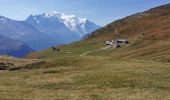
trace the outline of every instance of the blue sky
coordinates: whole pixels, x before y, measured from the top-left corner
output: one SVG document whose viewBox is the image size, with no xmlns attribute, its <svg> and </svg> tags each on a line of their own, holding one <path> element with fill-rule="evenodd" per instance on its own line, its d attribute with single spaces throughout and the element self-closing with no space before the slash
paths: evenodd
<svg viewBox="0 0 170 100">
<path fill-rule="evenodd" d="M 0 0 L 0 15 L 7 16 L 5 17 L 11 18 L 17 20 L 23 20 L 31 14 L 38 14 L 46 12 L 54 11 L 54 10 L 68 14 L 73 14 L 79 17 L 85 17 L 93 21 L 98 24 L 103 26 L 117 19 L 119 19 L 135 13 L 143 11 L 163 4 L 170 3 L 170 0 Z"/>
</svg>

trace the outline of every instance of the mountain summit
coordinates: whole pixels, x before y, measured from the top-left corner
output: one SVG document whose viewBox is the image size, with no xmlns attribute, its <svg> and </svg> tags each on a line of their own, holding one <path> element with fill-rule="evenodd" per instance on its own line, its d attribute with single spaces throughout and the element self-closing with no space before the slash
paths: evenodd
<svg viewBox="0 0 170 100">
<path fill-rule="evenodd" d="M 41 15 L 34 15 L 29 16 L 26 20 L 26 22 L 32 25 L 42 32 L 57 34 L 63 34 L 70 33 L 74 33 L 74 35 L 77 35 L 78 39 L 79 39 L 88 34 L 101 27 L 99 26 L 85 18 L 79 18 L 74 15 L 69 15 L 55 11 L 52 11 L 52 12 L 40 14 Z"/>
</svg>

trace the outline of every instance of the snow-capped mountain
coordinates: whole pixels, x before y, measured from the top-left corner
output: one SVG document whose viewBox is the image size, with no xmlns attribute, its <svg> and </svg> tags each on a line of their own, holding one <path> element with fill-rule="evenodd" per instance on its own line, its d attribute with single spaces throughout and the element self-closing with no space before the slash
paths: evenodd
<svg viewBox="0 0 170 100">
<path fill-rule="evenodd" d="M 62 43 L 61 39 L 57 39 L 46 33 L 41 32 L 38 30 L 33 26 L 29 24 L 24 21 L 18 21 L 12 20 L 8 18 L 6 18 L 2 16 L 0 16 L 1 21 L 0 22 L 0 35 L 5 36 L 12 39 L 17 40 L 23 41 L 24 42 L 30 46 L 33 50 L 41 50 L 47 48 L 48 48 L 52 45 L 60 45 L 56 43 Z M 5 44 L 5 41 L 4 42 Z"/>
<path fill-rule="evenodd" d="M 5 36 L 12 39 L 22 41 L 29 45 L 33 50 L 41 50 L 49 48 L 52 46 L 53 46 L 70 43 L 76 41 L 80 40 L 84 35 L 88 34 L 93 31 L 100 27 L 92 22 L 84 18 L 79 18 L 73 15 L 68 15 L 54 11 L 53 12 L 41 14 L 39 15 L 33 15 L 29 16 L 25 21 L 17 21 L 1 16 L 0 17 L 0 35 Z"/>
<path fill-rule="evenodd" d="M 53 12 L 41 14 L 39 15 L 34 15 L 36 16 L 31 15 L 26 21 L 28 23 L 33 25 L 42 32 L 44 32 L 51 33 L 49 29 L 49 28 L 53 30 L 52 33 L 63 32 L 68 33 L 74 33 L 74 35 L 76 34 L 81 38 L 87 34 L 88 34 L 93 31 L 101 27 L 99 26 L 94 23 L 90 21 L 85 18 L 79 18 L 74 15 L 69 15 L 62 13 L 60 13 L 56 11 L 51 11 Z M 59 33 L 61 34 L 63 33 Z"/>
</svg>

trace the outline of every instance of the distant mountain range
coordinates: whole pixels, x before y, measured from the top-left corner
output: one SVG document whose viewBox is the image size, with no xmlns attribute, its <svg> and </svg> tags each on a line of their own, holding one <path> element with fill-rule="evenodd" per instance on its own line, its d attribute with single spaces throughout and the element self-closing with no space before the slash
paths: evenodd
<svg viewBox="0 0 170 100">
<path fill-rule="evenodd" d="M 42 32 L 54 34 L 65 33 L 67 36 L 68 34 L 69 33 L 74 33 L 71 35 L 75 35 L 75 33 L 78 37 L 82 37 L 87 34 L 92 32 L 97 29 L 101 27 L 99 26 L 85 18 L 79 18 L 74 15 L 68 15 L 54 11 L 53 11 L 49 13 L 40 14 L 42 15 L 38 15 L 32 16 L 34 15 L 29 16 L 26 20 L 26 22 L 32 25 L 38 30 Z"/>
<path fill-rule="evenodd" d="M 57 45 L 65 44 L 80 40 L 81 38 L 87 34 L 88 34 L 101 27 L 99 26 L 85 18 L 79 18 L 74 15 L 68 15 L 61 13 L 55 12 L 57 11 L 51 11 L 53 12 L 36 15 L 31 15 L 24 21 L 18 21 L 7 18 L 3 16 L 0 16 L 0 35 L 16 40 L 25 42 L 26 44 L 34 50 L 41 50 L 46 49 L 52 46 Z M 5 45 L 5 40 L 4 43 Z"/>
</svg>

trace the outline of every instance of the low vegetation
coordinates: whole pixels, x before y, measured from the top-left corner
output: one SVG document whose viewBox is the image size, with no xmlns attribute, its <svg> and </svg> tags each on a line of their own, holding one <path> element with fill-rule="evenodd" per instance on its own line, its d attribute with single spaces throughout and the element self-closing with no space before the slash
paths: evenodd
<svg viewBox="0 0 170 100">
<path fill-rule="evenodd" d="M 42 51 L 29 54 L 26 59 L 6 58 L 4 57 L 0 58 L 1 63 L 10 63 L 14 64 L 5 69 L 0 71 L 1 80 L 0 81 L 0 99 L 5 100 L 16 100 L 20 99 L 41 100 L 169 100 L 170 98 L 170 49 L 170 28 L 169 24 L 170 20 L 169 11 L 170 5 L 166 5 L 142 13 L 136 14 L 114 22 L 98 30 L 84 40 L 67 45 L 55 47 Z M 105 49 L 105 41 L 109 40 L 122 39 L 128 39 L 130 44 L 124 45 L 120 48 L 109 47 Z M 115 33 L 115 26 L 118 30 L 118 33 Z"/>
<path fill-rule="evenodd" d="M 134 60 L 123 60 L 106 57 L 65 57 L 63 58 L 53 58 L 53 60 L 50 60 L 51 65 L 45 67 L 43 66 L 37 69 L 29 70 L 25 69 L 0 73 L 1 77 L 0 86 L 0 95 L 1 95 L 0 99 L 7 100 L 12 99 L 10 100 L 26 99 L 45 100 L 49 99 L 70 100 L 77 100 L 81 99 L 85 100 L 102 99 L 100 100 L 107 99 L 114 99 L 119 100 L 126 99 L 133 100 L 131 99 L 138 100 L 166 100 L 170 98 L 169 94 L 170 92 L 170 64 L 166 63 L 150 61 L 140 60 L 132 59 Z"/>
</svg>

